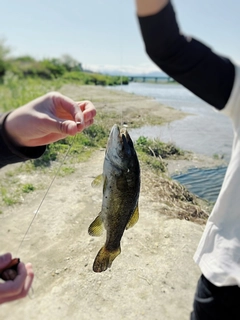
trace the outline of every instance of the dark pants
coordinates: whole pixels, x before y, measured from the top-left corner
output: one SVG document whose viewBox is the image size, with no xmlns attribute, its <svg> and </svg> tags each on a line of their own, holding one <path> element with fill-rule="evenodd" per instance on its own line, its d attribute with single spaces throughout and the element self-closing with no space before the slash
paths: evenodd
<svg viewBox="0 0 240 320">
<path fill-rule="evenodd" d="M 232 286 L 218 287 L 214 285 L 210 282 L 202 275 L 199 280 L 198 283 L 194 300 L 193 309 L 193 313 L 192 311 L 190 320 L 240 320 L 240 287 L 236 286 Z"/>
</svg>

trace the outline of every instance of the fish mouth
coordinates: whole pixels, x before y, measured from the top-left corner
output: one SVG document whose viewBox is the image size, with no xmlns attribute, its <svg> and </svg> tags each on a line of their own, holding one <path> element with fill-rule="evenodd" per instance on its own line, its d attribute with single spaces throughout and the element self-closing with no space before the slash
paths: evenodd
<svg viewBox="0 0 240 320">
<path fill-rule="evenodd" d="M 126 129 L 122 128 L 120 131 L 120 137 L 122 141 L 122 145 L 124 152 L 127 156 L 131 156 L 131 148 L 129 144 L 130 140 L 131 140 L 129 135 Z M 124 129 L 126 130 L 124 131 L 123 131 Z"/>
<path fill-rule="evenodd" d="M 133 143 L 128 133 L 127 129 L 123 127 L 123 128 L 120 129 L 118 125 L 116 123 L 112 128 L 111 132 L 109 136 L 108 147 L 107 149 L 114 148 L 116 151 L 117 149 L 120 157 L 120 153 L 124 156 L 130 157 L 132 154 L 133 147 Z"/>
</svg>

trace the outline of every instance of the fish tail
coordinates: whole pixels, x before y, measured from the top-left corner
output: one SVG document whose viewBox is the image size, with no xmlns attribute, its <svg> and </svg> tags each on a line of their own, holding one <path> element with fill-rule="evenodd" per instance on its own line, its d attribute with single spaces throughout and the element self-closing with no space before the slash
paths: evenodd
<svg viewBox="0 0 240 320">
<path fill-rule="evenodd" d="M 103 246 L 98 253 L 95 259 L 93 266 L 93 271 L 96 272 L 102 272 L 106 270 L 108 268 L 110 268 L 113 261 L 121 252 L 121 250 L 120 246 L 115 250 L 111 251 L 107 250 L 105 246 Z"/>
</svg>

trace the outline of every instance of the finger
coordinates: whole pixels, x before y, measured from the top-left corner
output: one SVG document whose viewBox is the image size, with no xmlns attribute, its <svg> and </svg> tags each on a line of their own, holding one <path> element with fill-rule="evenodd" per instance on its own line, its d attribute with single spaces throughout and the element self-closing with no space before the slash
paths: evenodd
<svg viewBox="0 0 240 320">
<path fill-rule="evenodd" d="M 27 276 L 27 270 L 24 264 L 20 262 L 18 266 L 18 273 L 14 281 L 7 281 L 0 286 L 0 296 L 6 298 L 13 296 L 16 296 L 21 293 L 22 290 Z"/>
<path fill-rule="evenodd" d="M 27 274 L 26 281 L 25 279 L 24 285 L 21 292 L 20 293 L 17 297 L 18 299 L 26 297 L 32 285 L 32 283 L 34 279 L 34 274 L 32 266 L 29 262 L 27 265 L 26 263 Z"/>
<path fill-rule="evenodd" d="M 94 123 L 94 119 L 91 119 L 87 122 L 85 122 L 84 127 L 84 129 L 89 127 L 90 126 Z"/>
<path fill-rule="evenodd" d="M 78 127 L 78 133 L 82 132 L 83 130 L 87 128 L 94 123 L 94 119 L 90 119 L 88 122 L 84 122 L 84 125 L 80 125 L 79 123 Z"/>
<path fill-rule="evenodd" d="M 91 120 L 95 117 L 96 113 L 96 110 L 94 109 L 90 109 L 92 110 L 85 110 L 83 113 L 84 118 L 84 122 L 87 122 Z"/>
<path fill-rule="evenodd" d="M 89 110 L 89 111 L 94 110 L 96 111 L 96 109 L 92 102 L 90 101 L 80 101 L 76 102 L 78 106 L 81 110 L 83 112 Z"/>
<path fill-rule="evenodd" d="M 94 120 L 92 116 L 86 116 L 86 120 L 84 120 L 84 123 L 80 122 L 75 122 L 68 120 L 64 121 L 60 121 L 59 119 L 59 132 L 66 135 L 72 135 L 72 136 L 82 131 L 86 128 L 93 124 Z M 94 115 L 94 112 L 93 113 Z M 85 115 L 84 116 L 85 118 Z"/>
<path fill-rule="evenodd" d="M 59 132 L 65 135 L 74 135 L 79 132 L 79 127 L 78 123 L 77 123 L 73 121 L 67 120 L 63 121 L 59 120 Z M 83 126 L 82 122 L 79 122 L 79 124 L 81 124 Z"/>
<path fill-rule="evenodd" d="M 6 267 L 11 261 L 12 259 L 12 255 L 10 253 L 6 253 L 6 254 L 0 256 L 0 269 L 2 269 Z"/>
<path fill-rule="evenodd" d="M 29 263 L 30 264 L 26 264 L 27 276 L 25 280 L 21 290 L 19 293 L 15 294 L 14 294 L 12 290 L 12 294 L 8 296 L 9 295 L 5 295 L 3 296 L 0 291 L 0 304 L 3 303 L 12 301 L 26 297 L 32 285 L 33 279 L 34 279 L 34 275 L 32 267 L 33 266 Z M 0 283 L 0 290 L 2 286 Z"/>
<path fill-rule="evenodd" d="M 78 105 L 83 113 L 84 117 L 84 121 L 86 121 L 90 120 L 90 119 L 95 117 L 96 113 L 96 109 L 92 102 L 88 101 L 81 101 L 83 102 L 78 102 Z"/>
<path fill-rule="evenodd" d="M 52 100 L 53 102 L 55 107 L 57 107 L 59 105 L 68 113 L 69 113 L 76 122 L 84 122 L 83 114 L 81 108 L 79 108 L 78 104 L 71 99 L 65 96 L 58 93 L 51 93 Z"/>
<path fill-rule="evenodd" d="M 0 304 L 3 303 L 12 301 L 26 297 L 32 285 L 32 284 L 34 277 L 33 269 L 31 264 L 26 264 L 26 266 L 22 267 L 23 264 L 19 266 L 19 273 L 22 274 L 26 271 L 26 275 L 27 274 L 22 286 L 21 285 L 21 289 L 17 290 L 13 290 L 13 285 L 10 290 L 12 294 L 9 294 L 9 288 L 4 284 L 16 282 L 14 281 L 8 281 L 8 282 L 1 285 L 0 283 Z"/>
</svg>

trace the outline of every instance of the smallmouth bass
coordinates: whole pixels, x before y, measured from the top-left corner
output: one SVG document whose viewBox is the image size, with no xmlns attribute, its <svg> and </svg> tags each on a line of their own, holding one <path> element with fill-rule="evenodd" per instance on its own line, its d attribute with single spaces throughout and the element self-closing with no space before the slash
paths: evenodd
<svg viewBox="0 0 240 320">
<path fill-rule="evenodd" d="M 93 272 L 100 272 L 104 271 L 111 267 L 113 261 L 121 252 L 120 242 L 125 229 L 132 227 L 138 221 L 139 215 L 138 205 L 140 189 L 140 168 L 138 158 L 131 139 L 125 127 L 121 129 L 115 124 L 111 130 L 108 140 L 103 167 L 103 174 L 99 176 L 93 181 L 92 185 L 96 186 L 103 183 L 103 194 L 101 211 L 94 221 L 90 224 L 88 231 L 91 236 L 101 236 L 105 227 L 106 231 L 106 240 L 105 244 L 98 253 L 93 264 Z"/>
</svg>

